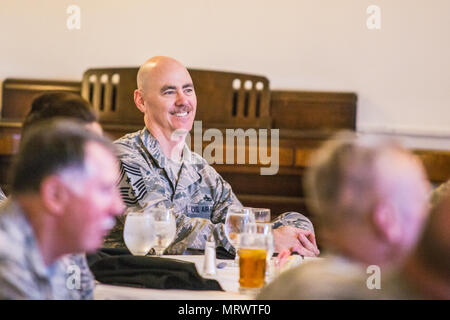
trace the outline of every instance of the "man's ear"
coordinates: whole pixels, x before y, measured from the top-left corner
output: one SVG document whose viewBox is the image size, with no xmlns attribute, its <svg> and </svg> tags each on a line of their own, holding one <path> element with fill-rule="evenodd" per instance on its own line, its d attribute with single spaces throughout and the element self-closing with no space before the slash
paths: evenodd
<svg viewBox="0 0 450 320">
<path fill-rule="evenodd" d="M 375 208 L 372 214 L 372 220 L 376 234 L 384 241 L 391 243 L 397 243 L 401 235 L 401 230 L 400 221 L 398 215 L 396 211 L 395 207 L 388 203 L 379 203 Z"/>
<path fill-rule="evenodd" d="M 45 178 L 41 184 L 41 190 L 40 192 L 42 201 L 44 205 L 51 214 L 56 215 L 63 215 L 65 211 L 68 201 L 70 201 L 70 197 L 67 186 L 63 183 L 59 177 L 55 176 L 50 176 Z"/>
<path fill-rule="evenodd" d="M 142 92 L 138 89 L 137 88 L 134 92 L 134 101 L 138 109 L 143 113 L 145 113 L 144 98 L 143 100 Z"/>
</svg>

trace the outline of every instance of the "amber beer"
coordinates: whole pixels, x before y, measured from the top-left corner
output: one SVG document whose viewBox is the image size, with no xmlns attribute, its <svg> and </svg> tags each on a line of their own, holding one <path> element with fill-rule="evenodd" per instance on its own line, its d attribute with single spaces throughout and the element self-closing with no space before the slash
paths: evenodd
<svg viewBox="0 0 450 320">
<path fill-rule="evenodd" d="M 240 248 L 238 252 L 239 256 L 239 263 L 240 277 L 239 282 L 241 288 L 255 289 L 263 287 L 265 278 L 266 260 L 267 250 L 259 248 Z"/>
</svg>

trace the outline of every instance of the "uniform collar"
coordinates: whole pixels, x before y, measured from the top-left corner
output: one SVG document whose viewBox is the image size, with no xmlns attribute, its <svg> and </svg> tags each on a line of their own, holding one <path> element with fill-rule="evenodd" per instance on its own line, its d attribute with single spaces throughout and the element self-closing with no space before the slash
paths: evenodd
<svg viewBox="0 0 450 320">
<path fill-rule="evenodd" d="M 178 183 L 176 183 L 176 188 L 185 188 L 201 179 L 196 167 L 196 163 L 195 160 L 197 159 L 189 148 L 185 142 L 183 147 L 182 158 L 182 164 L 180 176 Z M 149 154 L 154 160 L 155 164 L 160 168 L 164 169 L 168 163 L 168 159 L 162 151 L 160 144 L 156 138 L 152 135 L 146 127 L 140 131 L 140 139 L 144 147 L 148 150 Z"/>
<path fill-rule="evenodd" d="M 156 165 L 160 168 L 164 168 L 166 164 L 166 158 L 163 153 L 159 142 L 158 141 L 149 131 L 145 126 L 141 131 L 139 135 L 141 143 L 142 143 L 145 148 L 149 153 L 149 154 L 154 160 Z"/>
</svg>

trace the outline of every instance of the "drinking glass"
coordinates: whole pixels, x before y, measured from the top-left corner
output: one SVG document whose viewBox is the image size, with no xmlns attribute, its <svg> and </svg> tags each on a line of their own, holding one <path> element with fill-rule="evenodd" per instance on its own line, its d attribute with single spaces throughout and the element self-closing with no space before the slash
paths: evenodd
<svg viewBox="0 0 450 320">
<path fill-rule="evenodd" d="M 256 225 L 257 223 L 258 232 L 263 234 L 265 237 L 267 251 L 266 266 L 266 282 L 270 282 L 272 278 L 274 275 L 274 267 L 273 265 L 274 261 L 273 257 L 274 249 L 274 240 L 273 235 L 272 224 L 270 223 L 263 223 L 257 222 Z"/>
<path fill-rule="evenodd" d="M 271 214 L 270 209 L 264 208 L 252 208 L 252 211 L 255 217 L 255 222 L 269 223 L 271 220 Z"/>
<path fill-rule="evenodd" d="M 271 213 L 270 209 L 266 208 L 252 208 L 253 213 L 255 217 L 255 222 L 263 224 L 260 228 L 262 228 L 263 233 L 266 234 L 268 243 L 267 261 L 266 274 L 266 279 L 268 282 L 272 278 L 274 269 L 273 265 L 274 261 L 272 257 L 274 252 L 274 244 L 272 228 L 271 221 Z"/>
<path fill-rule="evenodd" d="M 233 246 L 236 252 L 234 263 L 231 265 L 235 266 L 239 266 L 238 261 L 239 257 L 238 253 L 239 247 L 239 239 L 240 235 L 244 230 L 244 228 L 247 223 L 254 222 L 254 217 L 252 212 L 250 208 L 245 207 L 229 206 L 224 227 L 226 236 L 228 240 Z"/>
<path fill-rule="evenodd" d="M 256 223 L 248 223 L 241 234 L 239 240 L 239 282 L 240 286 L 239 291 L 244 294 L 248 294 L 254 296 L 258 293 L 265 283 L 267 258 L 268 249 L 269 243 L 267 234 L 269 229 L 266 224 Z"/>
<path fill-rule="evenodd" d="M 161 208 L 151 208 L 146 211 L 152 218 L 152 229 L 154 236 L 153 247 L 157 256 L 161 256 L 166 248 L 167 248 L 174 239 L 176 234 L 176 222 L 175 217 L 171 209 Z"/>
<path fill-rule="evenodd" d="M 135 212 L 129 212 L 126 217 L 123 234 L 125 244 L 129 250 L 133 255 L 140 256 L 145 256 L 149 251 L 152 247 L 154 240 L 154 234 L 152 231 L 152 218 L 149 214 L 145 213 Z"/>
</svg>

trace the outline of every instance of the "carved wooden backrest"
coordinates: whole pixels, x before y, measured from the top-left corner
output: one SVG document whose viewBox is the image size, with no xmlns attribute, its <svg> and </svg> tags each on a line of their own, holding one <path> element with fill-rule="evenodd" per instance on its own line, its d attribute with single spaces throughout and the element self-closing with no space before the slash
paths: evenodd
<svg viewBox="0 0 450 320">
<path fill-rule="evenodd" d="M 189 69 L 195 88 L 198 102 L 196 120 L 203 120 L 203 127 L 232 128 L 270 128 L 269 108 L 270 98 L 269 82 L 267 78 L 259 76 L 226 72 Z M 130 124 L 143 124 L 143 115 L 136 107 L 133 100 L 133 92 L 136 88 L 136 79 L 138 68 L 109 68 L 107 69 L 89 69 L 84 73 L 82 83 L 82 96 L 90 102 L 98 113 L 102 123 L 119 124 L 123 123 Z"/>
<path fill-rule="evenodd" d="M 0 118 L 2 120 L 22 122 L 25 117 L 31 108 L 32 101 L 41 94 L 45 92 L 61 91 L 79 94 L 80 92 L 80 83 L 72 81 L 56 81 L 32 79 L 19 79 L 9 78 L 2 82 L 2 106 Z"/>
<path fill-rule="evenodd" d="M 100 122 L 111 124 L 125 124 L 127 125 L 140 124 L 144 125 L 143 115 L 136 107 L 133 100 L 133 93 L 136 88 L 136 82 L 137 68 L 109 68 L 105 69 L 89 69 L 83 74 L 81 91 L 81 95 L 90 102 L 98 114 Z"/>
<path fill-rule="evenodd" d="M 194 83 L 198 101 L 197 120 L 202 120 L 207 127 L 228 128 L 270 128 L 270 118 L 269 113 L 270 95 L 269 82 L 267 78 L 260 76 L 246 74 L 214 71 L 197 70 L 193 69 L 189 70 Z"/>
</svg>

